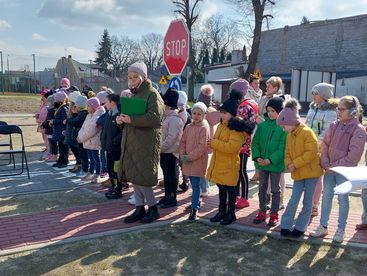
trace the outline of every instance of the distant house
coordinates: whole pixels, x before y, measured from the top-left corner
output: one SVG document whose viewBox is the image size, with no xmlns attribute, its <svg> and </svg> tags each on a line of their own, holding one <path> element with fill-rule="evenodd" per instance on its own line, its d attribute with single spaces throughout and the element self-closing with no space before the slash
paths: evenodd
<svg viewBox="0 0 367 276">
<path fill-rule="evenodd" d="M 73 59 L 70 54 L 67 58 L 63 57 L 59 59 L 56 65 L 55 72 L 55 83 L 59 84 L 61 79 L 65 77 L 69 78 L 72 85 L 77 85 L 81 90 L 86 84 L 90 87 L 96 92 L 98 92 L 101 86 L 106 86 L 111 88 L 114 90 L 119 92 L 127 87 L 127 83 L 123 79 L 110 77 L 105 74 L 101 72 L 99 65 L 91 63 L 89 64 L 79 62 Z"/>
</svg>

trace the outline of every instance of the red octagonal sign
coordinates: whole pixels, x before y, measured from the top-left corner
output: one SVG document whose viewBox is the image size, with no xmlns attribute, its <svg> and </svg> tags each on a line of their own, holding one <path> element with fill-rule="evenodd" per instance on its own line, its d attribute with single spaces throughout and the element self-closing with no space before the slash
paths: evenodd
<svg viewBox="0 0 367 276">
<path fill-rule="evenodd" d="M 168 70 L 171 75 L 181 75 L 188 61 L 189 57 L 189 43 L 190 41 L 189 36 L 189 32 L 183 20 L 176 20 L 171 22 L 164 38 L 164 61 L 166 66 Z"/>
</svg>

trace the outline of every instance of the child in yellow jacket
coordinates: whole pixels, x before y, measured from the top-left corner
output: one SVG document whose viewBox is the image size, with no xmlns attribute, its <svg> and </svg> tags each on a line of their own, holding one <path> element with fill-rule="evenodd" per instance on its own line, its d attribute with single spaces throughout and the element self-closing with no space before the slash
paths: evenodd
<svg viewBox="0 0 367 276">
<path fill-rule="evenodd" d="M 291 176 L 294 181 L 293 186 L 292 194 L 281 220 L 281 235 L 286 237 L 290 236 L 296 238 L 302 237 L 307 228 L 311 216 L 314 193 L 318 179 L 323 174 L 323 170 L 320 165 L 320 158 L 318 150 L 318 140 L 314 132 L 301 121 L 298 111 L 301 107 L 296 99 L 292 98 L 285 101 L 285 104 L 277 119 L 277 123 L 288 133 L 286 142 L 285 161 L 286 172 L 291 172 Z M 294 218 L 302 193 L 304 193 L 303 206 L 293 227 Z"/>
<path fill-rule="evenodd" d="M 240 162 L 239 155 L 239 151 L 249 135 L 245 132 L 249 130 L 248 121 L 237 118 L 236 117 L 238 106 L 238 101 L 233 99 L 227 99 L 220 107 L 220 113 L 221 121 L 217 128 L 213 139 L 207 143 L 213 151 L 213 154 L 207 174 L 207 178 L 208 180 L 217 184 L 219 191 L 219 211 L 214 217 L 209 220 L 212 222 L 220 222 L 221 225 L 228 225 L 235 221 L 236 221 L 235 210 L 236 191 L 235 189 L 239 175 Z M 227 195 L 228 197 L 228 211 L 227 208 Z"/>
</svg>

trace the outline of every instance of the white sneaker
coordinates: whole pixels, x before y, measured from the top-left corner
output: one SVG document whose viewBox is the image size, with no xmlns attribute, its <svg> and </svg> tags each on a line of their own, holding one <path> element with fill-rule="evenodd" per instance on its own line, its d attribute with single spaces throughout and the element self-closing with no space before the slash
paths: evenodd
<svg viewBox="0 0 367 276">
<path fill-rule="evenodd" d="M 100 184 L 102 181 L 101 177 L 98 175 L 94 175 L 94 176 L 91 182 L 93 183 Z"/>
<path fill-rule="evenodd" d="M 344 238 L 345 231 L 341 229 L 338 228 L 333 238 L 333 241 L 340 243 L 343 242 Z"/>
<path fill-rule="evenodd" d="M 92 173 L 88 173 L 85 177 L 80 180 L 85 181 L 90 181 L 94 178 L 94 174 Z"/>
<path fill-rule="evenodd" d="M 328 233 L 328 229 L 323 227 L 324 226 L 320 225 L 315 229 L 315 231 L 310 234 L 310 236 L 315 237 L 325 237 Z"/>
</svg>

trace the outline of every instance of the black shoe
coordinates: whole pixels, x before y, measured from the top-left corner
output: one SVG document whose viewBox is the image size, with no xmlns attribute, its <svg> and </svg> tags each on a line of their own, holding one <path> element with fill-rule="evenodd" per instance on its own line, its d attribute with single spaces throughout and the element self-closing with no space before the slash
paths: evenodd
<svg viewBox="0 0 367 276">
<path fill-rule="evenodd" d="M 223 220 L 221 220 L 220 224 L 223 225 L 228 225 L 236 221 L 236 217 L 234 212 L 232 211 L 233 212 L 228 212 L 225 216 Z"/>
<path fill-rule="evenodd" d="M 291 236 L 294 238 L 299 238 L 304 235 L 304 232 L 300 231 L 296 229 L 293 229 L 292 233 L 291 231 Z"/>
<path fill-rule="evenodd" d="M 210 218 L 210 221 L 213 222 L 220 222 L 225 216 L 225 212 L 221 211 L 219 211 L 214 217 Z"/>
<path fill-rule="evenodd" d="M 177 202 L 176 198 L 170 197 L 172 198 L 168 198 L 167 201 L 159 205 L 162 209 L 169 208 L 177 206 Z"/>
<path fill-rule="evenodd" d="M 134 213 L 126 217 L 124 220 L 125 223 L 133 223 L 138 221 L 145 217 L 146 214 L 144 206 L 136 206 Z"/>
<path fill-rule="evenodd" d="M 113 190 L 115 191 L 113 191 L 110 193 L 107 192 L 105 195 L 107 199 L 117 199 L 122 198 L 122 194 L 121 191 Z"/>
<path fill-rule="evenodd" d="M 82 167 L 81 169 L 81 165 L 75 165 L 74 168 L 70 169 L 69 168 L 69 172 L 73 173 L 77 173 L 81 171 Z"/>
<path fill-rule="evenodd" d="M 62 168 L 66 168 L 67 166 L 67 164 L 60 164 L 56 167 L 60 169 Z"/>
<path fill-rule="evenodd" d="M 189 205 L 185 208 L 186 209 L 184 210 L 191 211 L 192 207 L 191 203 L 190 205 Z M 199 201 L 198 205 L 197 210 L 200 210 L 201 205 L 201 201 Z"/>
<path fill-rule="evenodd" d="M 191 210 L 188 220 L 189 222 L 193 222 L 196 221 L 197 217 L 197 209 L 191 209 Z"/>
<path fill-rule="evenodd" d="M 281 229 L 280 234 L 280 235 L 284 237 L 288 237 L 292 236 L 292 231 L 288 229 Z"/>
<path fill-rule="evenodd" d="M 169 197 L 167 196 L 162 197 L 160 200 L 159 200 L 157 204 L 160 206 L 163 204 L 164 204 L 168 201 Z"/>
<path fill-rule="evenodd" d="M 155 205 L 151 207 L 150 206 L 146 215 L 146 216 L 141 219 L 141 222 L 144 223 L 150 223 L 156 220 L 160 217 L 158 211 L 157 205 Z"/>
<path fill-rule="evenodd" d="M 57 162 L 58 163 L 53 164 L 52 167 L 57 167 L 61 164 Z"/>
<path fill-rule="evenodd" d="M 188 184 L 187 184 L 184 182 L 182 183 L 179 185 L 178 184 L 178 188 L 177 191 L 180 192 L 185 192 L 187 191 L 189 187 Z"/>
</svg>

